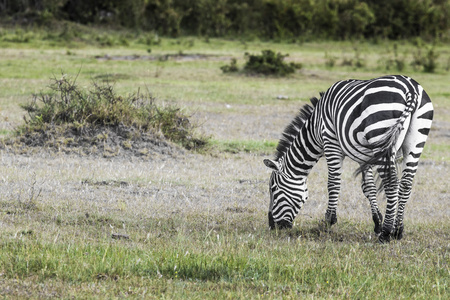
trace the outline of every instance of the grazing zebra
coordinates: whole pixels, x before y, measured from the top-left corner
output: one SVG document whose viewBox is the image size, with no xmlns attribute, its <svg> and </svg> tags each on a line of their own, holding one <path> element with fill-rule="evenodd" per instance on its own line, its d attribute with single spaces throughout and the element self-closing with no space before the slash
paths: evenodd
<svg viewBox="0 0 450 300">
<path fill-rule="evenodd" d="M 405 205 L 410 196 L 413 180 L 433 118 L 433 108 L 430 98 L 421 86 L 410 77 L 396 75 L 367 80 L 350 80 L 335 82 L 319 99 L 315 98 L 311 99 L 312 106 L 306 104 L 282 134 L 274 159 L 264 159 L 265 165 L 273 170 L 270 179 L 270 203 L 268 216 L 270 228 L 291 228 L 295 217 L 308 197 L 307 176 L 321 156 L 325 156 L 328 168 L 328 193 L 329 201 L 325 216 L 327 224 L 332 225 L 338 221 L 336 213 L 339 194 L 343 159 L 346 155 L 361 165 L 356 173 L 362 173 L 362 191 L 369 201 L 376 232 L 381 243 L 390 242 L 390 237 L 401 239 L 403 235 L 403 217 Z M 387 204 L 384 224 L 376 200 L 377 189 L 374 181 L 373 166 L 379 174 L 387 199 Z M 396 159 L 403 153 L 401 180 L 397 176 Z"/>
</svg>

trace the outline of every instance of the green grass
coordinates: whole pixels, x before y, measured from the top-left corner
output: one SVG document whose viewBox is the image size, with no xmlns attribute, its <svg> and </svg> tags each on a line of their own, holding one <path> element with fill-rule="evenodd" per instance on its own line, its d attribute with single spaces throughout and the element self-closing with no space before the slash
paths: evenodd
<svg viewBox="0 0 450 300">
<path fill-rule="evenodd" d="M 121 95 L 129 95 L 141 88 L 163 103 L 175 104 L 204 124 L 205 132 L 212 137 L 210 150 L 200 155 L 189 153 L 181 157 L 158 157 L 148 160 L 113 160 L 76 157 L 35 155 L 29 157 L 4 153 L 0 165 L 0 224 L 0 293 L 7 297 L 110 298 L 132 297 L 167 298 L 239 298 L 270 299 L 327 298 L 352 299 L 374 298 L 387 299 L 449 299 L 450 264 L 447 178 L 450 153 L 447 134 L 450 109 L 447 64 L 448 44 L 437 44 L 439 66 L 434 74 L 414 70 L 408 63 L 403 72 L 419 81 L 428 92 L 435 107 L 435 122 L 424 150 L 412 199 L 406 210 L 404 240 L 384 245 L 377 245 L 367 203 L 350 171 L 345 173 L 338 223 L 328 232 L 320 230 L 319 222 L 326 209 L 326 168 L 323 162 L 314 169 L 310 177 L 310 198 L 292 230 L 271 232 L 267 229 L 267 183 L 270 175 L 260 161 L 274 152 L 280 133 L 301 106 L 336 81 L 347 78 L 370 78 L 397 71 L 381 68 L 379 61 L 390 55 L 393 42 L 381 41 L 377 44 L 344 42 L 274 43 L 255 40 L 250 41 L 192 38 L 172 39 L 163 37 L 159 44 L 146 44 L 145 34 L 81 29 L 78 39 L 66 39 L 62 32 L 24 31 L 3 28 L 0 43 L 0 134 L 6 136 L 23 123 L 24 111 L 18 106 L 29 102 L 33 94 L 46 90 L 50 79 L 63 70 L 71 76 L 80 72 L 79 87 L 87 87 L 95 80 L 114 80 L 114 90 Z M 302 63 L 303 69 L 285 78 L 257 77 L 223 74 L 220 68 L 234 57 L 242 67 L 245 52 L 259 53 L 263 48 L 289 54 L 285 61 Z M 176 54 L 176 53 L 213 55 L 210 59 L 157 61 L 149 60 L 99 60 L 95 56 Z M 343 59 L 355 59 L 355 44 L 365 64 L 359 68 L 342 64 Z M 399 54 L 409 51 L 412 45 L 406 41 L 398 44 Z M 327 67 L 325 53 L 337 58 L 334 68 Z M 111 233 L 127 233 L 130 239 L 114 240 Z M 277 95 L 286 95 L 289 99 L 279 100 Z"/>
<path fill-rule="evenodd" d="M 101 234 L 94 242 L 58 234 L 75 225 L 80 232 L 105 231 L 106 224 L 102 222 L 94 222 L 89 225 L 80 217 L 77 224 L 59 224 L 54 226 L 52 239 L 47 240 L 45 236 L 31 230 L 23 230 L 16 233 L 15 237 L 4 237 L 1 243 L 0 263 L 3 277 L 36 282 L 52 282 L 56 288 L 67 283 L 79 285 L 90 283 L 105 287 L 113 285 L 117 287 L 97 296 L 107 297 L 116 296 L 116 292 L 131 287 L 141 296 L 146 286 L 151 288 L 151 295 L 155 297 L 199 297 L 203 295 L 218 297 L 271 297 L 368 298 L 422 298 L 432 296 L 445 298 L 449 289 L 448 270 L 449 255 L 446 242 L 449 230 L 448 224 L 438 222 L 432 225 L 416 223 L 412 232 L 408 235 L 409 243 L 393 243 L 381 246 L 370 240 L 371 234 L 364 233 L 371 225 L 344 219 L 333 232 L 319 232 L 314 222 L 304 222 L 301 228 L 280 232 L 270 232 L 264 228 L 247 228 L 238 223 L 216 228 L 200 227 L 193 232 L 189 226 L 197 221 L 188 222 L 177 219 L 167 226 L 158 225 L 162 220 L 148 220 L 142 229 L 132 226 L 129 230 L 130 240 L 111 240 L 107 234 Z M 437 235 L 445 237 L 437 240 L 428 238 Z M 106 223 L 115 223 L 110 218 Z M 84 294 L 74 294 L 80 298 Z"/>
</svg>

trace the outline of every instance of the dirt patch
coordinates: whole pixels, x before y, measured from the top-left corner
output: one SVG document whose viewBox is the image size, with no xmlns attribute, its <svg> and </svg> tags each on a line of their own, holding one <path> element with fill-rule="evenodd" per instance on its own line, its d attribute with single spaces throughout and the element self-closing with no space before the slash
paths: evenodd
<svg viewBox="0 0 450 300">
<path fill-rule="evenodd" d="M 119 73 L 114 73 L 110 74 L 106 73 L 108 74 L 101 74 L 93 77 L 94 80 L 100 80 L 103 82 L 116 82 L 120 80 L 129 80 L 133 78 L 131 75 Z"/>
<path fill-rule="evenodd" d="M 96 59 L 100 61 L 133 61 L 137 60 L 152 61 L 165 61 L 169 60 L 182 61 L 191 61 L 211 59 L 222 60 L 226 60 L 230 58 L 226 57 L 223 57 L 215 55 L 203 54 L 190 54 L 179 53 L 175 54 L 150 55 L 108 55 L 108 54 L 101 56 L 95 56 Z"/>
<path fill-rule="evenodd" d="M 144 159 L 153 159 L 162 156 L 175 156 L 179 154 L 183 154 L 185 150 L 164 138 L 161 134 L 140 130 L 133 127 L 121 125 L 108 127 L 102 126 L 85 126 L 78 128 L 71 126 L 48 126 L 43 130 L 26 133 L 20 136 L 9 138 L 3 141 L 1 147 L 7 151 L 16 154 L 20 154 L 31 155 L 43 151 L 47 151 L 59 153 L 74 154 L 82 156 L 91 155 L 95 157 L 103 157 L 107 158 L 114 157 L 140 157 Z"/>
</svg>

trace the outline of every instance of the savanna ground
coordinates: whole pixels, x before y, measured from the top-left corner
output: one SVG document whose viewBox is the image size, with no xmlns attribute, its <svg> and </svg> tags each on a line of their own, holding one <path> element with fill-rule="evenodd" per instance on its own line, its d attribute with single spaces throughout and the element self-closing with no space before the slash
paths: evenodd
<svg viewBox="0 0 450 300">
<path fill-rule="evenodd" d="M 174 145 L 165 146 L 151 156 L 118 155 L 114 157 L 86 156 L 42 149 L 27 149 L 21 153 L 3 147 L 0 164 L 0 210 L 1 214 L 0 293 L 4 297 L 111 298 L 119 297 L 184 298 L 409 298 L 449 298 L 450 195 L 448 185 L 450 146 L 449 60 L 450 50 L 447 44 L 435 46 L 439 54 L 438 67 L 434 73 L 425 73 L 408 66 L 402 71 L 423 85 L 434 103 L 435 119 L 416 178 L 412 196 L 406 208 L 404 239 L 385 245 L 377 244 L 368 203 L 360 189 L 360 179 L 352 176 L 355 164 L 346 160 L 337 224 L 329 231 L 319 230 L 326 208 L 326 166 L 322 159 L 313 170 L 308 181 L 310 196 L 291 230 L 269 232 L 267 220 L 269 172 L 262 163 L 263 158 L 271 156 L 281 132 L 303 104 L 338 80 L 349 78 L 367 79 L 398 71 L 385 69 L 386 62 L 393 54 L 393 42 L 383 42 L 377 44 L 342 42 L 274 43 L 190 38 L 162 39 L 159 44 L 150 46 L 131 39 L 122 45 L 102 46 L 73 42 L 40 40 L 31 34 L 31 41 L 19 42 L 4 38 L 0 44 L 0 129 L 4 137 L 10 136 L 15 128 L 22 123 L 24 112 L 19 105 L 29 102 L 32 94 L 45 90 L 50 78 L 78 74 L 77 83 L 87 85 L 93 80 L 111 80 L 118 92 L 125 94 L 146 89 L 162 103 L 176 103 L 201 125 L 198 130 L 211 137 L 211 146 L 200 153 L 183 150 Z M 265 48 L 289 54 L 286 60 L 302 63 L 303 68 L 287 78 L 248 76 L 240 74 L 223 74 L 220 68 L 234 58 L 243 66 L 245 52 L 258 53 Z M 398 51 L 409 60 L 415 48 L 410 42 L 399 42 Z M 363 62 L 363 67 L 347 63 L 357 59 Z M 384 209 L 385 202 L 381 194 L 378 199 Z M 333 67 L 330 57 L 336 59 Z"/>
</svg>

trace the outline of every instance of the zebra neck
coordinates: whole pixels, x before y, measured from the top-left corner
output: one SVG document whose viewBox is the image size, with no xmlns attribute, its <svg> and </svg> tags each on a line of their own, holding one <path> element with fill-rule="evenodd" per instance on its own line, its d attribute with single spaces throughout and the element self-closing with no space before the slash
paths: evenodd
<svg viewBox="0 0 450 300">
<path fill-rule="evenodd" d="M 315 137 L 313 126 L 309 126 L 308 122 L 299 132 L 286 152 L 284 158 L 284 166 L 285 172 L 293 178 L 299 179 L 307 176 L 313 167 L 321 157 L 323 152 L 322 148 L 314 137 Z"/>
</svg>

